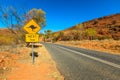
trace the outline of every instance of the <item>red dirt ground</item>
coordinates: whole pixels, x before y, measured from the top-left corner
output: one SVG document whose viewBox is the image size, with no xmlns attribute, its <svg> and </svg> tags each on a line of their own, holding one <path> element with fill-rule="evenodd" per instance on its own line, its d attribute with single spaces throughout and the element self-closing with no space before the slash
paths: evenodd
<svg viewBox="0 0 120 80">
<path fill-rule="evenodd" d="M 0 69 L 1 71 L 2 69 L 3 73 L 0 71 L 0 80 L 64 80 L 63 76 L 61 76 L 61 75 L 58 71 L 54 62 L 51 57 L 47 51 L 44 46 L 42 47 L 37 48 L 34 50 L 38 52 L 39 56 L 35 58 L 35 62 L 36 63 L 32 64 L 31 56 L 29 56 L 30 51 L 31 53 L 31 48 L 27 48 L 25 47 L 21 48 L 20 52 L 22 53 L 19 54 L 7 53 L 3 52 L 5 53 L 0 53 Z"/>
</svg>

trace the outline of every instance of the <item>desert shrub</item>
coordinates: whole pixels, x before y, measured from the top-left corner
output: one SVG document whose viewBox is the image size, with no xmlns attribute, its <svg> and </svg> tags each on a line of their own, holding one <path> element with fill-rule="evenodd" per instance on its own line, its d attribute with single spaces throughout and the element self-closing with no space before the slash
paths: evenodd
<svg viewBox="0 0 120 80">
<path fill-rule="evenodd" d="M 103 35 L 105 36 L 97 36 L 97 39 L 100 40 L 110 39 L 112 38 L 108 35 Z"/>
<path fill-rule="evenodd" d="M 65 41 L 69 41 L 74 39 L 74 36 L 69 34 L 67 34 L 63 36 L 62 40 Z"/>
<path fill-rule="evenodd" d="M 115 24 L 116 24 L 116 22 L 118 21 L 114 20 L 110 23 Z"/>
<path fill-rule="evenodd" d="M 113 34 L 112 37 L 114 40 L 120 40 L 120 35 L 119 34 L 117 35 L 118 34 Z"/>
<path fill-rule="evenodd" d="M 76 30 L 82 30 L 84 26 L 84 24 L 82 22 L 81 24 L 77 24 L 75 27 Z"/>
<path fill-rule="evenodd" d="M 94 20 L 93 25 L 95 25 L 99 22 L 97 21 L 95 21 Z"/>
<path fill-rule="evenodd" d="M 14 42 L 14 38 L 10 37 L 11 36 L 5 37 L 6 36 L 1 36 L 0 39 L 0 45 L 9 45 Z"/>
<path fill-rule="evenodd" d="M 58 36 L 61 40 L 64 35 L 64 32 L 60 31 L 62 32 L 59 32 Z"/>
<path fill-rule="evenodd" d="M 85 30 L 85 33 L 84 31 L 86 38 L 87 36 L 89 40 L 95 39 L 94 38 L 96 35 L 97 34 L 96 29 L 92 28 L 89 28 Z"/>
<path fill-rule="evenodd" d="M 62 40 L 64 35 L 64 32 L 60 31 L 62 32 L 57 33 L 53 33 L 53 41 L 55 42 L 59 40 Z"/>
</svg>

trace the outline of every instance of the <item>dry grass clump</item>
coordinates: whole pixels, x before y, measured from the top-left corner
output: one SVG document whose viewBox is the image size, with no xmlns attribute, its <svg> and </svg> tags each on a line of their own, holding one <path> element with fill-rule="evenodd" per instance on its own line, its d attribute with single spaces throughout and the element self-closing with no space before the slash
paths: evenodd
<svg viewBox="0 0 120 80">
<path fill-rule="evenodd" d="M 5 79 L 6 78 L 6 74 L 7 74 L 11 71 L 11 67 L 14 63 L 15 65 L 15 61 L 14 58 L 16 58 L 15 54 L 11 55 L 8 53 L 6 52 L 2 53 L 4 52 L 0 52 L 0 80 Z"/>
<path fill-rule="evenodd" d="M 19 54 L 20 52 L 20 48 L 24 47 L 22 46 L 24 45 L 3 45 L 1 46 L 0 47 L 0 52 L 4 52 L 13 53 Z"/>
</svg>

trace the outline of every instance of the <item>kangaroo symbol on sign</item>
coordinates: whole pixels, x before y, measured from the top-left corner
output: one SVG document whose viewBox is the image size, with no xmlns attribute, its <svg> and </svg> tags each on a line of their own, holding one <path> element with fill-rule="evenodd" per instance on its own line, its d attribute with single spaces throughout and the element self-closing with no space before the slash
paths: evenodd
<svg viewBox="0 0 120 80">
<path fill-rule="evenodd" d="M 33 32 L 34 30 L 34 29 L 38 28 L 33 25 L 32 25 L 27 28 L 31 28 L 32 30 Z"/>
</svg>

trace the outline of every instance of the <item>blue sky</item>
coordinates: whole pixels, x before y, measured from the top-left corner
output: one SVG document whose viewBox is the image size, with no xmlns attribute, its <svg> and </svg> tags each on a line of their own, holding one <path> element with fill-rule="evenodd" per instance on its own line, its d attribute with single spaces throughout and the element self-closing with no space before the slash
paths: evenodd
<svg viewBox="0 0 120 80">
<path fill-rule="evenodd" d="M 28 11 L 33 8 L 41 9 L 45 11 L 46 13 L 46 17 L 47 25 L 40 31 L 42 32 L 49 29 L 53 31 L 57 31 L 66 29 L 80 23 L 97 18 L 104 16 L 113 14 L 120 13 L 120 0 L 0 0 L 0 4 L 1 2 L 3 6 L 11 6 L 11 5 L 15 7 L 21 11 L 21 6 L 22 6 Z M 0 23 L 0 28 L 6 27 Z"/>
</svg>

